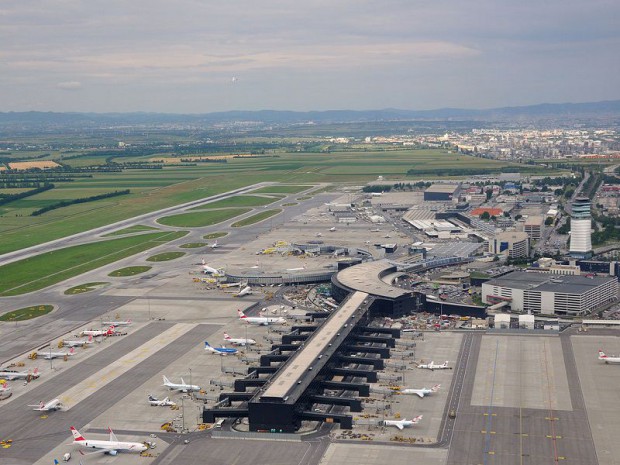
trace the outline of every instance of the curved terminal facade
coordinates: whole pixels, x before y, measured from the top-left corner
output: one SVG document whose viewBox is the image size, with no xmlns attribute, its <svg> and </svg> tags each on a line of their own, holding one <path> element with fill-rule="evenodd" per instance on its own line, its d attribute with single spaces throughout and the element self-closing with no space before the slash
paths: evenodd
<svg viewBox="0 0 620 465">
<path fill-rule="evenodd" d="M 397 266 L 385 260 L 380 260 L 349 267 L 332 276 L 332 297 L 338 302 L 343 301 L 350 293 L 358 291 L 367 293 L 376 298 L 370 309 L 371 314 L 387 316 L 397 318 L 419 309 L 422 303 L 420 295 L 409 290 L 396 287 L 384 281 L 384 278 L 397 272 Z"/>
<path fill-rule="evenodd" d="M 570 246 L 569 251 L 570 257 L 586 259 L 592 257 L 591 230 L 591 224 L 590 201 L 588 198 L 576 198 L 572 204 Z"/>
</svg>

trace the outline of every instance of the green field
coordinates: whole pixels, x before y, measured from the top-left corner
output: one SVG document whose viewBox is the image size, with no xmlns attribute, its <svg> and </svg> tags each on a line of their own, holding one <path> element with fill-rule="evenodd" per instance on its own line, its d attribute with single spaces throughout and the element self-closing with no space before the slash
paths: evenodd
<svg viewBox="0 0 620 465">
<path fill-rule="evenodd" d="M 92 283 L 87 283 L 73 287 L 68 289 L 63 293 L 66 295 L 72 295 L 79 294 L 91 291 L 100 288 L 110 283 L 108 282 L 90 282 Z"/>
<path fill-rule="evenodd" d="M 128 234 L 132 233 L 143 232 L 157 230 L 159 229 L 151 226 L 143 225 L 136 225 L 126 228 L 107 234 L 101 237 L 110 237 Z"/>
<path fill-rule="evenodd" d="M 215 239 L 227 236 L 228 234 L 228 232 L 214 232 L 216 233 L 211 233 L 203 236 L 203 239 L 209 240 L 211 239 Z"/>
<path fill-rule="evenodd" d="M 153 267 L 149 266 L 133 266 L 131 267 L 127 267 L 120 269 L 114 271 L 108 274 L 108 276 L 113 277 L 123 277 L 132 276 L 143 273 L 150 270 Z"/>
<path fill-rule="evenodd" d="M 180 248 L 200 248 L 204 247 L 208 245 L 207 243 L 200 242 L 198 243 L 187 243 L 179 245 Z"/>
<path fill-rule="evenodd" d="M 194 210 L 202 210 L 218 208 L 243 207 L 255 207 L 269 204 L 281 199 L 280 195 L 276 197 L 259 196 L 245 195 L 241 195 L 222 200 L 189 209 L 189 211 Z"/>
<path fill-rule="evenodd" d="M 8 312 L 0 316 L 0 321 L 8 322 L 11 321 L 23 321 L 28 320 L 50 313 L 53 309 L 53 305 L 38 305 L 19 309 L 14 311 Z"/>
<path fill-rule="evenodd" d="M 252 193 L 271 193 L 292 194 L 297 193 L 308 189 L 312 187 L 311 185 L 302 186 L 296 185 L 280 185 L 278 186 L 270 186 L 259 189 L 252 191 Z"/>
<path fill-rule="evenodd" d="M 3 278 L 0 282 L 0 296 L 18 295 L 38 290 L 86 272 L 182 237 L 186 235 L 186 231 L 178 232 L 163 232 L 146 234 L 74 246 L 45 253 L 23 260 L 11 263 L 0 267 L 0 274 Z"/>
<path fill-rule="evenodd" d="M 233 218 L 251 211 L 251 208 L 230 208 L 232 209 L 213 210 L 199 211 L 192 213 L 187 213 L 159 218 L 157 222 L 164 225 L 170 226 L 187 228 L 211 226 Z"/>
<path fill-rule="evenodd" d="M 179 258 L 185 255 L 185 252 L 165 252 L 158 254 L 154 255 L 147 258 L 146 261 L 154 262 L 158 262 L 174 260 L 174 259 Z"/>
<path fill-rule="evenodd" d="M 288 184 L 260 189 L 254 192 L 283 194 L 301 191 L 311 187 L 311 183 L 324 182 L 341 186 L 347 183 L 361 184 L 382 176 L 387 180 L 413 181 L 425 177 L 441 177 L 444 169 L 456 169 L 518 167 L 520 171 L 553 174 L 553 169 L 491 160 L 453 153 L 440 149 L 371 148 L 330 153 L 290 152 L 278 150 L 278 158 L 231 158 L 225 163 L 207 163 L 194 166 L 166 166 L 161 170 L 134 169 L 121 172 L 95 172 L 88 177 L 75 178 L 72 182 L 55 182 L 55 189 L 3 205 L 0 211 L 0 254 L 49 241 L 153 211 L 206 197 L 259 182 L 283 182 Z M 37 217 L 27 216 L 34 210 L 51 203 L 94 195 L 121 189 L 130 189 L 131 193 L 127 195 L 60 208 Z M 97 166 L 104 161 L 105 157 L 94 155 L 65 161 L 74 166 Z M 155 158 L 163 159 L 169 154 L 128 157 L 126 161 L 147 162 Z M 14 158 L 24 159 L 41 154 L 25 151 L 19 154 L 15 153 Z M 407 175 L 408 170 L 424 172 L 431 170 L 434 174 Z M 62 152 L 52 152 L 50 158 L 61 158 Z M 76 136 L 73 143 L 80 144 L 80 136 Z"/>
<path fill-rule="evenodd" d="M 274 209 L 270 210 L 267 210 L 251 216 L 240 221 L 236 222 L 231 225 L 233 227 L 242 227 L 254 224 L 269 218 L 281 212 L 281 209 Z"/>
</svg>

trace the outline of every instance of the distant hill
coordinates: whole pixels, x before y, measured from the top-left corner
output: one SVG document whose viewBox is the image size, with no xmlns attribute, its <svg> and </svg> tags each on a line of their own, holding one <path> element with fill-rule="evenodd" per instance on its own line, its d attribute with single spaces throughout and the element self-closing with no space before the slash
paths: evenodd
<svg viewBox="0 0 620 465">
<path fill-rule="evenodd" d="M 84 126 L 93 127 L 125 125 L 156 125 L 179 124 L 212 125 L 219 122 L 248 121 L 260 122 L 268 124 L 326 123 L 370 122 L 375 121 L 441 120 L 504 121 L 528 119 L 541 119 L 620 118 L 620 100 L 579 103 L 545 104 L 487 109 L 470 109 L 448 108 L 429 110 L 410 110 L 392 109 L 355 111 L 351 110 L 336 110 L 303 112 L 270 110 L 252 111 L 234 111 L 197 114 L 141 113 L 72 113 L 50 112 L 0 112 L 0 126 L 18 128 Z"/>
</svg>

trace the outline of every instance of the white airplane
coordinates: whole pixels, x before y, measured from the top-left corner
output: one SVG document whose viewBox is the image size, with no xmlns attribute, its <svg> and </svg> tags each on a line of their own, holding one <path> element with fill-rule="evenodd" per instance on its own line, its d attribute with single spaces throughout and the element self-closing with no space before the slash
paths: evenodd
<svg viewBox="0 0 620 465">
<path fill-rule="evenodd" d="M 214 268 L 206 264 L 205 260 L 203 258 L 202 262 L 203 272 L 205 274 L 219 275 L 220 273 L 221 275 L 220 270 Z"/>
<path fill-rule="evenodd" d="M 232 355 L 236 354 L 238 351 L 238 349 L 233 348 L 219 347 L 221 348 L 209 346 L 209 342 L 205 341 L 205 350 L 210 352 L 221 356 Z"/>
<path fill-rule="evenodd" d="M 605 362 L 607 364 L 615 364 L 620 363 L 620 356 L 610 356 L 606 355 L 603 351 L 599 349 L 598 354 L 599 354 L 598 359 Z"/>
<path fill-rule="evenodd" d="M 81 435 L 75 427 L 71 426 L 71 432 L 74 439 L 72 444 L 95 449 L 99 449 L 94 452 L 82 455 L 89 455 L 95 453 L 103 453 L 115 456 L 120 452 L 141 452 L 147 450 L 147 446 L 143 443 L 118 441 L 117 437 L 109 427 L 109 440 L 88 440 Z"/>
<path fill-rule="evenodd" d="M 129 318 L 128 320 L 116 321 L 103 321 L 103 325 L 113 326 L 115 327 L 124 326 L 128 326 L 132 325 L 132 322 Z"/>
<path fill-rule="evenodd" d="M 385 426 L 396 426 L 399 430 L 403 430 L 405 427 L 409 427 L 417 424 L 423 417 L 423 415 L 419 415 L 411 420 L 405 420 L 407 419 L 399 420 L 385 420 L 384 423 Z"/>
<path fill-rule="evenodd" d="M 104 336 L 110 336 L 114 334 L 115 332 L 115 328 L 112 324 L 106 329 L 94 330 L 92 329 L 88 330 L 84 330 L 79 333 L 83 336 L 91 336 L 95 337 Z"/>
<path fill-rule="evenodd" d="M 62 341 L 63 345 L 64 346 L 72 348 L 74 347 L 78 347 L 82 346 L 86 344 L 91 344 L 95 341 L 93 341 L 93 336 L 89 335 L 88 339 L 68 340 L 64 340 Z"/>
<path fill-rule="evenodd" d="M 218 247 L 218 245 L 217 240 L 212 244 L 209 246 L 213 249 L 214 249 Z"/>
<path fill-rule="evenodd" d="M 252 339 L 246 338 L 232 338 L 229 334 L 225 333 L 224 334 L 224 340 L 225 340 L 234 345 L 244 346 L 248 345 L 252 345 L 256 344 L 256 341 Z"/>
<path fill-rule="evenodd" d="M 19 379 L 27 379 L 30 375 L 30 377 L 35 379 L 39 377 L 40 375 L 36 367 L 33 372 L 29 371 L 24 371 L 20 372 L 16 371 L 0 371 L 0 379 L 3 379 L 11 381 Z"/>
<path fill-rule="evenodd" d="M 335 232 L 336 231 L 336 227 L 332 227 L 328 230 L 331 232 Z"/>
<path fill-rule="evenodd" d="M 62 352 L 42 351 L 38 351 L 37 353 L 37 357 L 41 357 L 46 360 L 49 360 L 57 358 L 62 358 L 66 356 L 71 356 L 75 355 L 75 348 L 73 347 L 72 346 L 68 352 Z"/>
<path fill-rule="evenodd" d="M 449 361 L 446 361 L 442 364 L 435 364 L 432 360 L 430 363 L 426 364 L 419 364 L 416 368 L 433 370 L 438 369 L 450 369 L 453 368 L 448 366 Z"/>
<path fill-rule="evenodd" d="M 176 406 L 175 402 L 170 400 L 168 396 L 164 398 L 165 399 L 159 400 L 151 395 L 149 395 L 148 398 L 148 403 L 152 406 Z"/>
<path fill-rule="evenodd" d="M 59 399 L 56 398 L 46 403 L 45 404 L 42 400 L 39 405 L 27 405 L 30 407 L 34 407 L 33 410 L 36 411 L 52 411 L 60 410 L 63 406 Z"/>
<path fill-rule="evenodd" d="M 281 317 L 262 317 L 264 316 L 256 317 L 249 317 L 244 314 L 241 310 L 237 310 L 240 320 L 246 322 L 250 324 L 261 325 L 266 326 L 272 324 L 276 324 L 281 325 L 286 324 L 286 320 Z"/>
<path fill-rule="evenodd" d="M 11 391 L 11 387 L 9 386 L 5 383 L 1 384 L 0 385 L 0 398 L 4 399 Z"/>
<path fill-rule="evenodd" d="M 180 383 L 172 383 L 164 374 L 163 379 L 163 386 L 167 387 L 171 390 L 178 390 L 182 392 L 196 391 L 200 391 L 200 386 L 186 384 L 182 377 Z"/>
<path fill-rule="evenodd" d="M 428 395 L 436 392 L 440 389 L 441 385 L 437 384 L 431 388 L 411 389 L 410 388 L 404 389 L 400 391 L 399 390 L 400 394 L 409 395 L 417 395 L 421 398 L 422 398 L 426 395 Z"/>
<path fill-rule="evenodd" d="M 236 294 L 235 293 L 234 297 L 242 297 L 246 295 L 249 295 L 253 293 L 252 288 L 249 286 L 247 286 L 242 289 Z"/>
</svg>

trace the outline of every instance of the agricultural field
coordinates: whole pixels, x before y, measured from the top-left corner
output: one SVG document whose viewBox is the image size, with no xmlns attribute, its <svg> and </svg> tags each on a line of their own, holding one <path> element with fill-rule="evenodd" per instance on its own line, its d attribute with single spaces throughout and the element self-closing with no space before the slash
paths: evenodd
<svg viewBox="0 0 620 465">
<path fill-rule="evenodd" d="M 8 264 L 0 267 L 0 274 L 3 278 L 0 282 L 0 296 L 20 295 L 29 292 L 36 291 L 70 278 L 149 249 L 153 248 L 186 235 L 186 230 L 177 232 L 160 232 L 115 239 L 69 247 L 41 254 L 33 257 Z"/>
<path fill-rule="evenodd" d="M 288 184 L 255 191 L 281 194 L 304 191 L 314 182 L 334 183 L 339 186 L 348 183 L 360 184 L 382 176 L 387 180 L 414 180 L 431 176 L 436 179 L 448 167 L 452 169 L 485 167 L 499 170 L 505 166 L 518 167 L 523 171 L 525 166 L 451 153 L 445 150 L 419 150 L 398 148 L 387 150 L 377 149 L 330 153 L 278 152 L 276 157 L 228 158 L 225 163 L 200 163 L 195 166 L 165 166 L 161 169 L 132 169 L 119 172 L 91 172 L 67 181 L 54 181 L 54 189 L 5 204 L 0 209 L 0 234 L 4 240 L 0 243 L 0 254 L 42 243 L 153 211 L 206 197 L 263 181 L 284 182 Z M 35 217 L 30 215 L 34 210 L 62 200 L 69 200 L 107 193 L 129 188 L 130 194 L 59 208 Z M 81 151 L 85 155 L 78 158 L 66 159 L 76 154 L 54 152 L 50 158 L 73 166 L 98 167 L 106 157 Z M 169 157 L 167 153 L 151 155 L 111 157 L 120 162 L 146 163 L 151 159 Z M 36 157 L 25 152 L 19 154 L 19 160 Z M 79 135 L 73 143 L 80 144 Z M 544 172 L 541 167 L 530 167 Z M 425 174 L 415 175 L 416 170 Z M 414 174 L 406 175 L 410 169 Z"/>
</svg>

